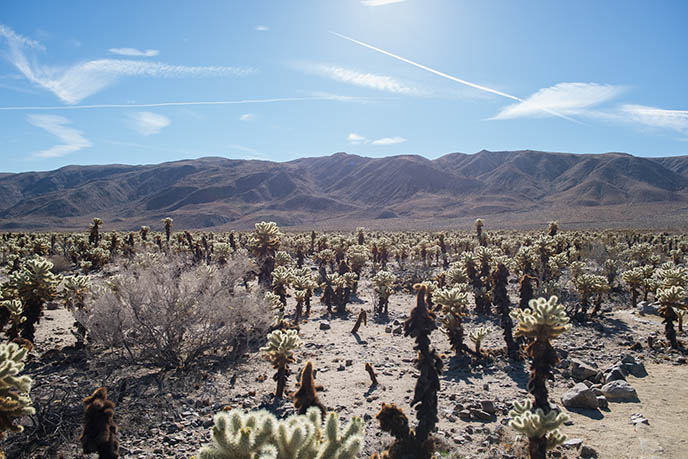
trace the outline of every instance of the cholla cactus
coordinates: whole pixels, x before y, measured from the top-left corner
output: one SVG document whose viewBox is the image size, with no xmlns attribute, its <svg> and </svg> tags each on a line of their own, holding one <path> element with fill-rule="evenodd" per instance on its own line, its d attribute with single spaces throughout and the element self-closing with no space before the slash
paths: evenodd
<svg viewBox="0 0 688 459">
<path fill-rule="evenodd" d="M 99 233 L 99 229 L 103 222 L 99 217 L 95 217 L 90 225 L 89 242 L 92 245 L 97 246 L 101 237 Z"/>
<path fill-rule="evenodd" d="M 682 266 L 670 267 L 666 267 L 661 269 L 656 272 L 659 282 L 661 288 L 666 288 L 674 286 L 681 287 L 685 287 L 688 283 L 688 269 Z"/>
<path fill-rule="evenodd" d="M 268 288 L 272 282 L 272 274 L 275 264 L 275 258 L 276 252 L 280 245 L 282 234 L 275 222 L 263 222 L 255 223 L 255 230 L 251 235 L 248 242 L 249 248 L 260 264 L 259 282 L 263 287 Z"/>
<path fill-rule="evenodd" d="M 117 432 L 118 428 L 114 421 L 114 412 L 115 404 L 107 398 L 107 393 L 106 388 L 102 387 L 95 390 L 91 396 L 87 397 L 83 400 L 85 405 L 84 412 L 84 424 L 82 433 L 80 439 L 84 453 L 98 453 L 99 459 L 115 459 L 119 457 L 119 443 L 117 439 Z"/>
<path fill-rule="evenodd" d="M 485 327 L 478 327 L 469 332 L 469 337 L 475 346 L 475 352 L 477 355 L 481 355 L 481 344 L 483 340 L 489 333 L 489 328 Z"/>
<path fill-rule="evenodd" d="M 630 270 L 626 271 L 622 273 L 622 279 L 628 286 L 630 290 L 631 294 L 632 303 L 633 307 L 636 307 L 640 289 L 642 288 L 644 278 L 641 270 L 637 267 Z"/>
<path fill-rule="evenodd" d="M 277 266 L 272 273 L 272 286 L 273 292 L 279 296 L 284 306 L 286 306 L 287 291 L 295 276 L 294 269 L 283 266 Z"/>
<path fill-rule="evenodd" d="M 171 229 L 173 225 L 173 219 L 169 217 L 164 218 L 160 221 L 164 224 L 164 229 L 165 231 L 167 244 L 169 245 L 170 240 L 171 236 Z"/>
<path fill-rule="evenodd" d="M 574 315 L 584 319 L 587 312 L 591 297 L 596 294 L 604 291 L 607 287 L 607 281 L 605 277 L 587 273 L 583 273 L 574 278 L 574 285 L 579 295 L 580 300 L 579 307 Z"/>
<path fill-rule="evenodd" d="M 67 309 L 73 312 L 77 310 L 82 310 L 85 305 L 86 296 L 90 289 L 88 276 L 76 275 L 78 276 L 65 276 L 63 283 L 63 288 L 60 293 L 60 297 Z M 72 332 L 76 338 L 78 348 L 84 344 L 87 330 L 79 321 L 75 321 L 74 325 L 76 330 Z"/>
<path fill-rule="evenodd" d="M 550 221 L 548 224 L 548 236 L 552 237 L 556 236 L 557 233 L 559 228 L 559 224 L 558 221 Z"/>
<path fill-rule="evenodd" d="M 279 420 L 272 414 L 264 410 L 246 413 L 239 410 L 218 413 L 215 417 L 215 424 L 212 431 L 212 445 L 202 448 L 199 453 L 199 459 L 346 459 L 355 459 L 363 448 L 364 424 L 360 418 L 354 417 L 343 430 L 340 428 L 338 415 L 333 412 L 328 413 L 324 426 L 320 409 L 313 407 L 304 415 L 293 415 L 284 420 Z"/>
<path fill-rule="evenodd" d="M 23 427 L 15 423 L 23 416 L 31 415 L 35 413 L 29 393 L 31 388 L 32 381 L 29 376 L 17 376 L 24 369 L 24 361 L 28 352 L 27 348 L 19 346 L 15 343 L 1 343 L 0 348 L 0 439 L 4 438 L 6 432 L 21 432 Z M 4 457 L 1 451 L 0 456 Z"/>
<path fill-rule="evenodd" d="M 27 261 L 21 270 L 12 274 L 9 281 L 11 289 L 17 291 L 17 297 L 23 302 L 25 319 L 18 330 L 17 326 L 12 328 L 9 333 L 12 338 L 21 334 L 21 337 L 33 342 L 36 324 L 38 323 L 45 303 L 57 297 L 57 288 L 60 282 L 60 277 L 50 272 L 54 265 L 49 261 L 39 257 Z"/>
<path fill-rule="evenodd" d="M 0 331 L 3 331 L 8 324 L 12 327 L 17 327 L 26 319 L 23 315 L 23 306 L 20 300 L 13 299 L 11 300 L 0 301 Z"/>
<path fill-rule="evenodd" d="M 531 359 L 531 373 L 527 387 L 529 392 L 534 398 L 534 412 L 532 412 L 533 405 L 528 401 L 523 405 L 517 405 L 518 409 L 515 418 L 517 430 L 529 432 L 529 447 L 531 458 L 545 459 L 549 441 L 546 435 L 550 427 L 557 428 L 556 422 L 552 423 L 556 417 L 551 416 L 551 408 L 549 404 L 546 383 L 546 379 L 553 379 L 552 370 L 558 361 L 558 355 L 549 341 L 559 336 L 571 327 L 563 305 L 559 304 L 557 296 L 553 296 L 548 300 L 541 298 L 531 300 L 528 308 L 524 310 L 519 309 L 512 311 L 511 315 L 514 320 L 518 321 L 515 336 L 525 336 L 535 339 L 527 346 L 526 351 Z M 553 435 L 553 441 L 561 437 Z"/>
<path fill-rule="evenodd" d="M 280 330 L 275 330 L 268 335 L 268 342 L 266 346 L 259 348 L 265 355 L 267 360 L 269 360 L 277 371 L 273 378 L 277 383 L 277 387 L 275 395 L 278 399 L 282 397 L 289 373 L 288 365 L 294 362 L 294 358 L 293 351 L 301 345 L 301 341 L 296 330 L 288 330 L 284 332 Z"/>
<path fill-rule="evenodd" d="M 467 314 L 467 310 L 469 303 L 469 299 L 467 293 L 458 288 L 445 289 L 435 291 L 432 299 L 434 303 L 442 306 L 442 331 L 447 334 L 452 349 L 458 354 L 469 350 L 463 341 L 464 334 L 463 327 L 463 319 Z"/>
<path fill-rule="evenodd" d="M 388 310 L 389 298 L 394 291 L 394 285 L 397 279 L 395 275 L 389 272 L 381 270 L 374 276 L 372 280 L 374 284 L 374 291 L 378 299 L 378 303 L 377 312 L 380 314 L 388 314 Z"/>
<path fill-rule="evenodd" d="M 275 255 L 275 267 L 279 267 L 282 266 L 287 267 L 292 264 L 292 259 L 290 255 L 285 251 L 277 251 Z"/>
<path fill-rule="evenodd" d="M 522 403 L 514 402 L 514 408 L 508 413 L 512 419 L 509 423 L 510 427 L 523 434 L 529 439 L 529 452 L 531 458 L 544 458 L 546 454 L 546 450 L 553 448 L 563 443 L 567 437 L 559 432 L 559 427 L 565 423 L 569 418 L 563 413 L 552 411 L 546 414 L 539 408 L 532 412 L 532 404 L 530 400 L 526 400 Z"/>
<path fill-rule="evenodd" d="M 687 307 L 684 301 L 686 295 L 685 288 L 678 286 L 673 286 L 661 289 L 657 291 L 657 298 L 661 305 L 658 311 L 659 315 L 664 318 L 665 328 L 665 335 L 670 343 L 671 347 L 677 349 L 679 346 L 673 324 L 679 318 L 676 313 L 675 309 L 685 310 Z"/>
</svg>

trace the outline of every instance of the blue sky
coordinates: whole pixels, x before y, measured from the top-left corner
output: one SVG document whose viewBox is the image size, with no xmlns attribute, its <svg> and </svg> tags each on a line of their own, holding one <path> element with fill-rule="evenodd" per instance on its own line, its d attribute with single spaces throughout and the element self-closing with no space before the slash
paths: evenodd
<svg viewBox="0 0 688 459">
<path fill-rule="evenodd" d="M 674 156 L 688 153 L 688 1 L 574 1 L 348 0 L 256 1 L 4 2 L 0 17 L 0 171 L 50 170 L 70 164 L 151 163 L 206 156 L 284 161 L 306 156 L 320 156 L 342 151 L 374 157 L 410 153 L 433 158 L 452 152 L 530 149 L 584 153 L 620 151 L 642 156 Z"/>
</svg>

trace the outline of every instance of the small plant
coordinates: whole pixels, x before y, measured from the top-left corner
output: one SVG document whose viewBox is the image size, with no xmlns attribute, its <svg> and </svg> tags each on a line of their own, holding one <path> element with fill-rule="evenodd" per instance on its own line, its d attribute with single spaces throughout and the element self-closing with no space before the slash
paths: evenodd
<svg viewBox="0 0 688 459">
<path fill-rule="evenodd" d="M 526 436 L 529 440 L 529 451 L 531 459 L 545 458 L 547 456 L 543 452 L 564 443 L 567 437 L 561 434 L 558 429 L 562 425 L 568 420 L 568 416 L 563 413 L 552 411 L 546 414 L 539 408 L 532 412 L 532 402 L 526 399 L 523 403 L 515 402 L 514 407 L 508 414 L 512 419 L 509 423 L 510 427 Z"/>
<path fill-rule="evenodd" d="M 280 330 L 275 330 L 268 335 L 268 344 L 259 350 L 265 353 L 266 359 L 272 363 L 273 368 L 277 370 L 273 378 L 277 384 L 275 395 L 276 398 L 282 398 L 289 373 L 289 364 L 295 362 L 294 358 L 293 351 L 301 345 L 301 341 L 296 330 L 288 330 L 284 332 Z"/>
<path fill-rule="evenodd" d="M 481 355 L 481 344 L 483 340 L 489 333 L 489 329 L 486 327 L 478 327 L 469 332 L 469 337 L 475 346 L 475 351 L 476 355 Z"/>
<path fill-rule="evenodd" d="M 7 432 L 21 432 L 23 427 L 15 423 L 24 416 L 35 414 L 29 393 L 31 388 L 32 380 L 29 376 L 18 376 L 23 369 L 28 349 L 20 346 L 15 343 L 1 343 L 0 348 L 0 440 L 5 438 Z M 0 450 L 0 457 L 5 457 Z"/>
<path fill-rule="evenodd" d="M 93 394 L 83 400 L 85 405 L 84 414 L 84 425 L 80 440 L 84 453 L 98 453 L 99 459 L 114 459 L 119 457 L 119 444 L 117 438 L 117 427 L 114 421 L 114 410 L 115 404 L 107 398 L 107 392 L 105 388 L 101 387 L 93 392 Z"/>
<path fill-rule="evenodd" d="M 333 412 L 328 413 L 324 423 L 320 409 L 313 407 L 307 411 L 305 415 L 294 415 L 280 421 L 272 414 L 264 410 L 246 413 L 239 410 L 218 413 L 213 420 L 215 424 L 212 430 L 212 444 L 201 449 L 198 455 L 199 459 L 261 459 L 265 458 L 290 459 L 356 459 L 363 446 L 364 424 L 360 418 L 355 417 L 341 430 L 338 415 Z"/>
</svg>

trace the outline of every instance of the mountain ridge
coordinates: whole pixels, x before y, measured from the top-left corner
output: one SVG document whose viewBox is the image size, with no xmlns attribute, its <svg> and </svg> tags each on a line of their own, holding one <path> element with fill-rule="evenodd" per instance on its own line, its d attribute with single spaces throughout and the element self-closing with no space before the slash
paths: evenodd
<svg viewBox="0 0 688 459">
<path fill-rule="evenodd" d="M 475 154 L 449 153 L 433 160 L 417 155 L 403 155 L 373 158 L 340 152 L 327 156 L 304 158 L 283 162 L 207 157 L 143 165 L 118 164 L 85 166 L 69 165 L 53 171 L 0 174 L 0 192 L 5 197 L 0 204 L 0 229 L 68 230 L 82 228 L 95 215 L 110 223 L 113 229 L 134 229 L 141 225 L 157 225 L 161 217 L 172 216 L 179 228 L 189 229 L 213 227 L 243 229 L 262 219 L 273 219 L 283 226 L 350 226 L 356 224 L 375 226 L 401 224 L 411 227 L 447 225 L 485 215 L 492 215 L 495 221 L 512 221 L 518 225 L 545 218 L 576 222 L 580 215 L 595 215 L 589 223 L 638 225 L 652 220 L 652 208 L 672 209 L 664 225 L 680 226 L 688 205 L 688 156 L 645 158 L 624 153 L 582 154 L 543 152 L 531 150 L 503 151 L 483 150 Z"/>
</svg>

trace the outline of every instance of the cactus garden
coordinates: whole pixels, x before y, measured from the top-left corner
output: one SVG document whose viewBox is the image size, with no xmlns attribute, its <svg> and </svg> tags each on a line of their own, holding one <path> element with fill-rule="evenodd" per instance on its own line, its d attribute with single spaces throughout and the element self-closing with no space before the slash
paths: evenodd
<svg viewBox="0 0 688 459">
<path fill-rule="evenodd" d="M 134 232 L 108 231 L 108 222 L 95 217 L 90 227 L 76 233 L 0 233 L 0 335 L 1 451 L 7 458 L 112 457 L 233 458 L 471 458 L 684 457 L 688 409 L 688 337 L 684 320 L 688 305 L 688 235 L 680 233 L 572 230 L 552 222 L 532 231 L 492 230 L 487 217 L 471 227 L 438 231 L 290 231 L 272 222 L 258 222 L 252 230 L 225 232 L 187 231 L 166 218 Z"/>
</svg>

